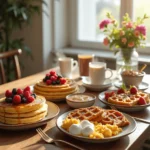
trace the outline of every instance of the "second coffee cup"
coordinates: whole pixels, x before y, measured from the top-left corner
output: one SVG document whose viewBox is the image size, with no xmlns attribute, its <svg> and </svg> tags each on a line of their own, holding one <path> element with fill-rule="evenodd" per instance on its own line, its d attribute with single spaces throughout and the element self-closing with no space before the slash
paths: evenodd
<svg viewBox="0 0 150 150">
<path fill-rule="evenodd" d="M 113 73 L 111 69 L 107 68 L 106 67 L 106 63 L 102 62 L 90 62 L 89 65 L 89 76 L 92 84 L 97 85 L 103 84 L 105 80 L 112 77 Z M 109 71 L 110 73 L 110 75 L 106 77 L 106 71 Z"/>
</svg>

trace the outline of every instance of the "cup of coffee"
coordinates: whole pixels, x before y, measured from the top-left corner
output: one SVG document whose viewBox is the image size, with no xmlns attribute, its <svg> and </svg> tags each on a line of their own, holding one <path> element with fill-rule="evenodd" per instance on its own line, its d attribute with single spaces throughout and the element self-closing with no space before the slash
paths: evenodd
<svg viewBox="0 0 150 150">
<path fill-rule="evenodd" d="M 108 68 L 106 68 L 106 63 L 102 62 L 90 62 L 89 65 L 89 76 L 92 84 L 97 85 L 104 84 L 102 83 L 106 80 L 105 79 L 111 78 L 113 74 L 112 70 Z M 110 73 L 110 75 L 106 77 L 106 71 L 109 71 Z"/>
<path fill-rule="evenodd" d="M 75 60 L 72 59 L 74 58 L 65 57 L 67 58 L 59 58 L 58 60 L 59 62 L 60 72 L 63 77 L 71 78 L 72 76 L 72 72 L 77 68 L 78 64 L 79 63 Z"/>
<path fill-rule="evenodd" d="M 78 57 L 79 70 L 80 76 L 89 76 L 89 62 L 93 62 L 94 60 L 94 55 L 83 54 L 79 54 Z"/>
</svg>

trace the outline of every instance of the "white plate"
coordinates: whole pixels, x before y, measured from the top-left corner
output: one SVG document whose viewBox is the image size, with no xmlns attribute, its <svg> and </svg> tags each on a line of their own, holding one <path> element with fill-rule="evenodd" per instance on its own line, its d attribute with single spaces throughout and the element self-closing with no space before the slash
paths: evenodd
<svg viewBox="0 0 150 150">
<path fill-rule="evenodd" d="M 11 130 L 24 130 L 34 128 L 41 126 L 45 124 L 52 119 L 58 115 L 60 110 L 58 106 L 55 104 L 51 102 L 47 102 L 49 101 L 45 102 L 48 104 L 48 113 L 46 117 L 42 120 L 35 123 L 27 124 L 16 125 L 12 125 L 1 123 L 0 124 L 0 129 Z"/>
<path fill-rule="evenodd" d="M 82 77 L 83 86 L 84 86 L 88 89 L 92 91 L 100 91 L 105 90 L 112 86 L 112 81 L 110 79 L 106 79 L 103 84 L 99 85 L 97 85 L 91 84 L 90 78 L 88 77 Z"/>
<path fill-rule="evenodd" d="M 124 114 L 126 118 L 127 118 L 130 123 L 129 125 L 122 128 L 122 132 L 115 136 L 110 137 L 102 139 L 93 139 L 86 137 L 74 135 L 68 132 L 61 127 L 63 121 L 71 111 L 67 112 L 58 117 L 56 124 L 57 126 L 60 130 L 61 131 L 66 134 L 76 139 L 87 142 L 94 143 L 101 143 L 113 141 L 121 138 L 130 134 L 135 131 L 136 127 L 136 123 L 135 120 L 128 115 L 126 114 Z"/>
<path fill-rule="evenodd" d="M 140 90 L 144 90 L 148 88 L 149 86 L 149 84 L 145 82 L 142 82 L 137 88 Z M 123 82 L 118 80 L 119 81 L 117 81 L 113 84 L 118 88 L 120 88 L 122 86 Z"/>
<path fill-rule="evenodd" d="M 141 105 L 129 106 L 119 105 L 110 103 L 105 100 L 105 92 L 109 92 L 114 91 L 115 92 L 118 90 L 107 90 L 109 91 L 105 91 L 99 94 L 98 97 L 100 101 L 109 106 L 114 106 L 119 110 L 125 112 L 131 112 L 140 111 L 146 108 L 146 107 L 150 106 L 150 103 L 145 105 Z"/>
</svg>

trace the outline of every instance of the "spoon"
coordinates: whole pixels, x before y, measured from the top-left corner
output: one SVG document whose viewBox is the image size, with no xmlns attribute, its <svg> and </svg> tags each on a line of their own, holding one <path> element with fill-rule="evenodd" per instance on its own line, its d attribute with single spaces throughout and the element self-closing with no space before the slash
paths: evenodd
<svg viewBox="0 0 150 150">
<path fill-rule="evenodd" d="M 139 71 L 140 74 L 147 66 L 145 63 Z"/>
</svg>

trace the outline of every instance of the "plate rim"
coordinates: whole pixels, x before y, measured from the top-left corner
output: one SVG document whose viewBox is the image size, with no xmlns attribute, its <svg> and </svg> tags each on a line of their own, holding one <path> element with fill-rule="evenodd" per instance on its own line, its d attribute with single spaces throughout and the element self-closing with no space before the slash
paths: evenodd
<svg viewBox="0 0 150 150">
<path fill-rule="evenodd" d="M 127 119 L 129 118 L 134 124 L 135 125 L 131 128 L 133 128 L 129 133 L 129 130 L 126 134 L 119 136 L 118 136 L 119 134 L 114 136 L 102 139 L 93 139 L 86 137 L 82 136 L 78 136 L 71 134 L 62 128 L 60 127 L 62 126 L 58 125 L 58 122 L 61 117 L 66 116 L 68 116 L 66 115 L 74 110 L 72 110 L 67 112 L 66 112 L 62 114 L 58 117 L 56 121 L 56 125 L 59 130 L 67 135 L 68 135 L 76 139 L 84 141 L 83 140 L 86 142 L 90 142 L 88 141 L 102 143 L 106 142 L 110 142 L 118 139 L 128 135 L 132 133 L 136 130 L 137 126 L 137 124 L 134 118 L 133 118 L 129 115 L 125 113 L 123 113 Z"/>
<path fill-rule="evenodd" d="M 118 107 L 121 108 L 125 109 L 129 109 L 133 110 L 131 109 L 145 108 L 150 106 L 150 103 L 145 105 L 141 105 L 129 106 L 120 105 L 114 104 L 108 102 L 103 98 L 104 99 L 100 98 L 101 94 L 105 95 L 102 93 L 106 92 L 111 91 L 109 92 L 113 91 L 114 92 L 118 90 L 106 90 L 108 91 L 104 91 L 98 94 L 98 99 L 105 104 L 109 106 L 110 105 L 114 106 L 118 108 Z M 145 93 L 146 93 L 146 92 L 145 91 Z M 148 92 L 148 94 L 149 94 L 149 93 Z"/>
<path fill-rule="evenodd" d="M 50 104 L 47 105 L 51 104 L 57 108 L 57 113 L 51 117 L 47 118 L 45 118 L 49 115 L 46 115 L 46 117 L 39 121 L 34 123 L 26 124 L 17 125 L 5 124 L 0 122 L 0 129 L 11 130 L 22 130 L 22 129 L 24 126 L 26 130 L 27 129 L 33 128 L 37 125 L 39 124 L 39 125 L 43 124 L 42 125 L 47 123 L 49 121 L 54 118 L 59 114 L 60 110 L 60 109 L 55 103 L 48 101 L 45 102 Z M 49 106 L 48 109 L 48 113 L 50 113 L 49 110 Z M 19 129 L 16 129 L 17 128 Z"/>
</svg>

